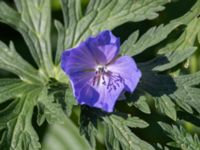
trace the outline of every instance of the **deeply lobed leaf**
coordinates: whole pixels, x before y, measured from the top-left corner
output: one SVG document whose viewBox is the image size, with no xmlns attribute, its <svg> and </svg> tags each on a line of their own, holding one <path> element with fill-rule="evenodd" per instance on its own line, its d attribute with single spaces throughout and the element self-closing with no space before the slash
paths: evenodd
<svg viewBox="0 0 200 150">
<path fill-rule="evenodd" d="M 9 25 L 15 29 L 20 32 L 26 42 L 35 61 L 41 69 L 42 73 L 49 76 L 53 76 L 53 72 L 51 71 L 53 68 L 52 59 L 52 55 L 50 37 L 50 1 L 48 0 L 31 1 L 27 0 L 16 0 L 15 2 L 17 7 L 17 11 L 8 6 L 5 2 L 0 1 L 0 21 Z"/>
<path fill-rule="evenodd" d="M 4 43 L 0 42 L 0 68 L 13 73 L 19 76 L 23 81 L 34 84 L 38 84 L 42 82 L 42 77 L 38 78 L 36 77 L 39 75 L 38 71 L 34 68 L 19 55 L 16 51 L 14 47 L 13 43 L 11 43 L 9 49 Z"/>
<path fill-rule="evenodd" d="M 106 133 L 105 134 L 105 140 L 107 149 L 111 150 L 114 149 L 120 149 L 120 147 L 125 150 L 139 149 L 144 150 L 153 150 L 154 148 L 149 144 L 139 138 L 133 133 L 131 131 L 128 127 L 129 126 L 134 127 L 136 126 L 141 127 L 141 122 L 145 127 L 146 125 L 147 124 L 138 118 L 132 118 L 128 121 L 127 120 L 125 125 L 123 122 L 122 123 L 120 117 L 108 116 L 106 117 L 104 117 Z M 137 123 L 133 124 L 134 123 L 129 124 L 129 122 L 130 120 L 134 121 L 135 120 L 139 119 Z"/>
<path fill-rule="evenodd" d="M 161 122 L 159 122 L 159 124 L 166 133 L 167 131 L 168 136 L 174 141 L 167 144 L 169 145 L 177 148 L 183 149 L 194 150 L 199 150 L 200 148 L 200 141 L 197 135 L 196 134 L 193 136 L 189 133 L 182 127 L 178 127 L 174 125 L 171 126 L 165 123 Z"/>
<path fill-rule="evenodd" d="M 63 122 L 63 118 L 65 118 L 65 115 L 61 108 L 61 105 L 55 102 L 52 94 L 50 95 L 49 95 L 47 90 L 45 87 L 39 94 L 37 106 L 38 108 L 38 112 L 37 121 L 38 125 L 42 125 L 44 123 L 45 119 L 51 124 L 55 123 L 59 123 L 62 124 Z"/>
<path fill-rule="evenodd" d="M 83 40 L 92 35 L 96 35 L 100 31 L 107 29 L 111 30 L 120 25 L 126 22 L 131 21 L 136 22 L 141 21 L 147 19 L 153 19 L 158 16 L 157 12 L 164 10 L 164 5 L 171 1 L 159 0 L 147 0 L 143 1 L 125 0 L 121 1 L 115 0 L 103 0 L 99 1 L 93 0 L 90 1 L 85 13 L 82 15 L 80 7 L 80 1 L 66 0 L 62 0 L 62 4 L 64 15 L 65 27 L 61 27 L 60 23 L 56 23 L 57 29 L 59 34 L 58 36 L 63 40 L 64 44 L 63 49 L 57 49 L 56 60 L 56 64 L 58 64 L 61 53 L 65 49 L 73 47 L 78 44 Z M 58 46 L 62 43 L 58 42 Z M 63 34 L 61 31 L 66 32 Z M 69 14 L 70 15 L 66 15 L 66 13 Z M 60 46 L 57 47 L 60 48 Z"/>
<path fill-rule="evenodd" d="M 38 137 L 35 131 L 32 126 L 31 121 L 34 105 L 35 102 L 37 97 L 38 96 L 33 93 L 37 91 L 32 91 L 32 92 L 22 96 L 21 98 L 15 100 L 11 103 L 3 110 L 0 111 L 0 118 L 1 122 L 0 126 L 5 128 L 3 139 L 1 139 L 3 143 L 0 145 L 1 149 L 6 150 L 8 149 L 13 150 L 19 150 L 26 149 L 35 150 L 39 150 L 41 146 L 40 145 Z M 14 112 L 12 111 L 15 110 Z"/>
<path fill-rule="evenodd" d="M 64 78 L 60 67 L 54 68 L 50 40 L 50 0 L 15 0 L 17 10 L 10 7 L 4 2 L 0 1 L 0 21 L 13 27 L 22 34 L 39 69 L 37 70 L 28 63 L 22 59 L 20 55 L 15 51 L 13 44 L 8 47 L 3 43 L 0 43 L 0 68 L 11 72 L 19 76 L 22 80 L 14 79 L 0 80 L 0 103 L 10 102 L 7 107 L 3 108 L 0 112 L 0 130 L 4 132 L 0 142 L 1 149 L 40 149 L 40 145 L 38 137 L 31 123 L 34 106 L 38 106 L 38 124 L 41 125 L 46 120 L 50 123 L 62 122 L 65 117 L 61 107 L 60 102 L 69 117 L 75 102 L 72 98 L 72 91 L 66 85 L 63 87 L 60 83 L 54 87 L 53 93 L 49 92 L 52 87 L 48 87 L 47 81 L 49 77 L 53 77 L 63 82 L 68 83 Z M 200 91 L 199 86 L 200 77 L 199 72 L 189 75 L 183 75 L 176 77 L 171 76 L 163 72 L 172 68 L 190 57 L 196 50 L 194 43 L 197 38 L 200 39 L 199 21 L 200 1 L 197 1 L 190 11 L 182 17 L 172 21 L 169 24 L 151 28 L 145 34 L 140 37 L 138 31 L 132 34 L 128 40 L 122 46 L 123 54 L 127 54 L 131 56 L 139 54 L 151 47 L 156 45 L 167 38 L 169 34 L 181 25 L 187 25 L 181 36 L 174 42 L 168 44 L 158 51 L 158 56 L 154 59 L 145 63 L 139 64 L 143 74 L 141 82 L 138 87 L 138 91 L 142 92 L 137 95 L 138 101 L 131 103 L 143 112 L 150 113 L 150 109 L 147 103 L 145 95 L 147 93 L 151 95 L 155 101 L 158 110 L 172 119 L 176 121 L 176 107 L 179 107 L 188 112 L 193 114 L 193 108 L 199 115 L 200 111 L 199 95 Z M 86 10 L 82 15 L 80 0 L 61 0 L 62 4 L 64 17 L 64 25 L 58 21 L 54 22 L 58 31 L 58 40 L 55 60 L 55 64 L 59 66 L 60 60 L 60 56 L 63 50 L 75 46 L 88 37 L 96 34 L 102 30 L 107 29 L 113 29 L 118 26 L 129 21 L 137 22 L 147 19 L 153 19 L 158 16 L 158 12 L 164 10 L 164 5 L 170 2 L 165 0 L 146 0 L 142 1 L 126 0 L 100 0 L 102 1 L 91 0 Z M 81 125 L 80 129 L 81 133 L 86 137 L 92 147 L 96 146 L 96 136 L 99 122 L 104 124 L 105 132 L 104 137 L 107 149 L 154 149 L 151 145 L 142 140 L 133 133 L 130 128 L 141 127 L 139 128 L 147 127 L 148 123 L 137 117 L 124 116 L 118 113 L 112 114 L 105 114 L 96 110 L 82 110 L 80 120 Z M 187 141 L 177 138 L 180 134 L 183 139 L 181 131 L 175 127 L 171 128 L 166 124 L 167 131 L 172 131 L 176 134 L 171 133 L 174 140 L 179 140 L 176 144 L 178 147 L 187 148 L 187 143 L 192 143 L 192 148 L 198 148 L 199 138 L 191 138 L 190 134 Z M 54 126 L 50 135 L 50 140 L 56 140 L 52 135 L 64 138 L 62 133 L 64 126 Z M 73 132 L 70 130 L 67 134 L 70 138 L 77 134 L 77 130 Z M 69 120 L 66 121 L 69 128 L 76 130 Z M 78 150 L 82 147 L 75 146 Z M 68 145 L 70 149 L 75 148 Z M 88 148 L 87 144 L 82 144 Z"/>
</svg>

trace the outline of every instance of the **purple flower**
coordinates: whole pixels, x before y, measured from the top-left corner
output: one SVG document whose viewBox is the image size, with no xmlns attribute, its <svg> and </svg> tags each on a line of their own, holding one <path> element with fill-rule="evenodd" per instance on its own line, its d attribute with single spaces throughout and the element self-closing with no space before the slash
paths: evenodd
<svg viewBox="0 0 200 150">
<path fill-rule="evenodd" d="M 127 56 L 119 56 L 120 44 L 120 40 L 114 36 L 111 32 L 106 30 L 102 32 L 95 37 L 90 37 L 85 41 L 81 43 L 78 47 L 74 48 L 68 50 L 63 52 L 61 62 L 61 66 L 65 73 L 69 76 L 70 80 L 73 90 L 74 95 L 76 98 L 79 104 L 85 104 L 94 107 L 100 108 L 107 112 L 112 112 L 115 104 L 119 96 L 124 90 L 130 92 L 134 91 L 141 77 L 141 73 L 136 64 L 132 58 Z"/>
</svg>

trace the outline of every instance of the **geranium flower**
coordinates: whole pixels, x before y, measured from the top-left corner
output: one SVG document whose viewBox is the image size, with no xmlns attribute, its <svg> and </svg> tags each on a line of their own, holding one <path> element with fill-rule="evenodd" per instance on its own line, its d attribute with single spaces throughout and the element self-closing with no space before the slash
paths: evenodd
<svg viewBox="0 0 200 150">
<path fill-rule="evenodd" d="M 73 89 L 73 93 L 79 104 L 85 104 L 94 107 L 99 108 L 107 112 L 112 112 L 115 104 L 120 94 L 124 91 L 133 92 L 135 89 L 139 81 L 141 76 L 141 72 L 137 67 L 135 61 L 131 57 L 119 55 L 120 47 L 120 40 L 113 35 L 110 31 L 107 30 L 102 32 L 95 37 L 90 37 L 75 48 L 70 49 L 63 52 L 61 60 L 61 65 L 64 72 L 68 75 Z"/>
</svg>

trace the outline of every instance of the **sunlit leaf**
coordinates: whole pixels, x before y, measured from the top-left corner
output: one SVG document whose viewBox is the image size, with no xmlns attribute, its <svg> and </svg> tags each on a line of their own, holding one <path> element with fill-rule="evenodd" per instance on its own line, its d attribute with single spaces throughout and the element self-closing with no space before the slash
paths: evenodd
<svg viewBox="0 0 200 150">
<path fill-rule="evenodd" d="M 170 145 L 170 146 L 182 149 L 195 150 L 199 150 L 200 148 L 200 141 L 197 135 L 196 134 L 193 136 L 189 133 L 182 127 L 178 127 L 174 125 L 171 126 L 165 123 L 161 122 L 159 122 L 159 124 L 162 128 L 168 135 L 173 141 L 174 142 L 169 142 L 168 145 Z"/>
<path fill-rule="evenodd" d="M 50 125 L 52 126 L 48 127 L 47 132 L 42 143 L 43 146 L 42 147 L 43 150 L 67 150 L 65 149 L 74 150 L 91 150 L 90 146 L 89 145 L 85 139 L 79 133 L 78 129 L 74 123 L 69 119 L 67 118 L 65 118 L 63 119 L 64 123 L 63 125 Z"/>
<path fill-rule="evenodd" d="M 31 150 L 39 150 L 41 146 L 39 142 L 39 139 L 32 125 L 31 121 L 35 100 L 36 102 L 37 95 L 33 92 L 37 92 L 35 91 L 32 92 L 27 94 L 22 96 L 22 97 L 12 101 L 7 107 L 0 111 L 0 119 L 1 121 L 0 126 L 5 128 L 3 139 L 1 139 L 3 142 L 0 146 L 3 150 L 9 149 L 14 150 L 30 149 Z"/>
<path fill-rule="evenodd" d="M 48 0 L 39 0 L 35 1 L 25 0 L 15 0 L 16 5 L 17 7 L 17 11 L 10 7 L 4 2 L 0 1 L 0 21 L 9 25 L 21 33 L 24 38 L 35 61 L 42 69 L 42 72 L 51 76 L 53 72 L 51 71 L 53 68 L 52 59 L 52 55 L 50 37 L 50 27 L 51 29 L 50 22 L 51 18 L 50 17 L 50 1 Z"/>
</svg>

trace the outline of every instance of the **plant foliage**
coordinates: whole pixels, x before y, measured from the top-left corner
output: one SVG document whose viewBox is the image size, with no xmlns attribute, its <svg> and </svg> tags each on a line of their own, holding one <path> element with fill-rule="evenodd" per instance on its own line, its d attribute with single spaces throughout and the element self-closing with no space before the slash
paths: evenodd
<svg viewBox="0 0 200 150">
<path fill-rule="evenodd" d="M 5 0 L 0 2 L 0 22 L 10 26 L 21 34 L 34 61 L 36 66 L 33 65 L 16 50 L 13 41 L 8 45 L 0 41 L 0 69 L 5 70 L 15 76 L 0 79 L 0 150 L 29 150 L 50 149 L 56 145 L 61 149 L 57 150 L 67 149 L 94 149 L 100 145 L 105 147 L 110 150 L 151 150 L 156 149 L 156 143 L 146 139 L 134 132 L 136 129 L 143 130 L 150 127 L 152 122 L 142 116 L 152 117 L 154 113 L 176 124 L 171 126 L 167 123 L 159 123 L 162 128 L 172 140 L 168 145 L 169 147 L 173 146 L 185 150 L 196 150 L 200 149 L 199 139 L 198 134 L 193 135 L 182 127 L 178 127 L 179 111 L 194 117 L 199 121 L 200 117 L 200 70 L 193 73 L 183 71 L 183 64 L 190 62 L 190 58 L 199 50 L 200 38 L 200 1 L 197 0 L 190 9 L 183 15 L 167 23 L 152 27 L 142 35 L 139 30 L 133 32 L 129 37 L 121 46 L 121 55 L 128 55 L 132 57 L 137 57 L 151 50 L 156 53 L 153 58 L 143 61 L 137 63 L 142 72 L 142 78 L 135 92 L 130 94 L 126 94 L 126 100 L 118 102 L 114 113 L 108 114 L 96 109 L 85 106 L 77 106 L 68 80 L 60 68 L 60 57 L 63 50 L 74 47 L 91 35 L 95 35 L 101 31 L 107 29 L 112 30 L 121 25 L 128 22 L 140 22 L 146 20 L 152 20 L 159 17 L 160 12 L 164 10 L 166 6 L 174 1 L 166 0 L 90 0 L 85 10 L 81 7 L 81 0 L 60 0 L 63 16 L 63 22 L 52 19 L 50 0 L 14 0 L 14 5 L 9 5 Z M 55 52 L 51 43 L 51 32 L 52 26 L 51 22 L 53 22 L 57 30 L 57 46 Z M 48 125 L 47 135 L 42 138 L 39 134 L 38 126 Z M 141 116 L 134 112 L 140 110 Z M 168 149 L 166 143 L 163 143 L 165 149 Z M 75 118 L 79 118 L 79 123 L 76 122 Z M 78 134 L 78 125 L 80 128 L 80 134 Z M 178 35 L 175 33 L 181 30 Z M 73 120 L 77 124 L 72 123 Z M 59 123 L 63 125 L 56 125 Z M 54 146 L 52 142 L 56 143 Z"/>
</svg>

